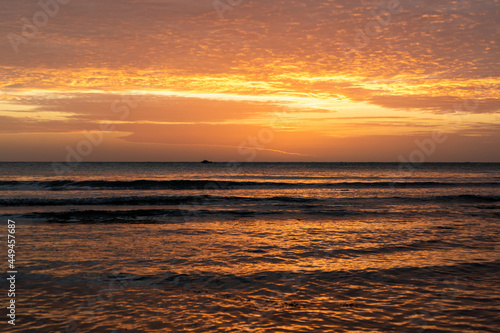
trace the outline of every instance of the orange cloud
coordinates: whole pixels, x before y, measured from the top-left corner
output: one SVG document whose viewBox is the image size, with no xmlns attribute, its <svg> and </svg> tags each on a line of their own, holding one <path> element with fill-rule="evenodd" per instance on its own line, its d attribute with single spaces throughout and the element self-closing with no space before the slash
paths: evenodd
<svg viewBox="0 0 500 333">
<path fill-rule="evenodd" d="M 0 40 L 0 133 L 18 134 L 24 138 L 47 143 L 46 149 L 61 149 L 53 141 L 42 139 L 57 134 L 71 141 L 84 131 L 95 130 L 103 120 L 114 124 L 115 132 L 107 134 L 120 152 L 112 156 L 146 157 L 141 151 L 170 149 L 174 160 L 195 156 L 203 144 L 221 158 L 233 155 L 240 142 L 268 127 L 276 132 L 274 141 L 259 151 L 267 158 L 314 158 L 329 160 L 338 153 L 344 159 L 372 159 L 377 156 L 396 160 L 395 150 L 387 148 L 389 137 L 410 138 L 429 134 L 436 129 L 444 130 L 476 146 L 488 160 L 495 151 L 484 151 L 480 138 L 487 142 L 495 142 L 500 104 L 497 28 L 497 3 L 485 0 L 445 1 L 400 1 L 402 10 L 381 18 L 380 13 L 388 8 L 388 1 L 244 1 L 220 18 L 211 0 L 125 1 L 109 0 L 68 3 L 15 52 L 8 37 Z M 6 37 L 10 32 L 22 35 L 23 17 L 31 18 L 40 8 L 34 1 L 19 0 L 5 3 L 0 18 L 0 33 Z M 365 28 L 379 23 L 386 20 L 368 39 Z M 18 154 L 4 147 L 4 158 L 11 159 Z M 459 156 L 441 151 L 439 156 L 450 159 Z M 276 113 L 282 113 L 282 123 L 273 124 Z M 447 115 L 459 116 L 461 125 L 457 125 Z M 192 155 L 174 145 L 192 147 Z M 346 55 L 346 45 L 357 49 Z M 463 159 L 475 155 L 464 151 Z M 363 146 L 359 140 L 371 140 Z"/>
</svg>

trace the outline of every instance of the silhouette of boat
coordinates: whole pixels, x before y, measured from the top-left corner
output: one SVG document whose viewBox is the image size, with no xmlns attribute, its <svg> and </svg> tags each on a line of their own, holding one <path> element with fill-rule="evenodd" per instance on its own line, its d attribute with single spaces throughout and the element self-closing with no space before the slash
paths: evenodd
<svg viewBox="0 0 500 333">
<path fill-rule="evenodd" d="M 214 163 L 212 161 L 204 160 L 200 163 L 206 164 L 210 163 Z"/>
</svg>

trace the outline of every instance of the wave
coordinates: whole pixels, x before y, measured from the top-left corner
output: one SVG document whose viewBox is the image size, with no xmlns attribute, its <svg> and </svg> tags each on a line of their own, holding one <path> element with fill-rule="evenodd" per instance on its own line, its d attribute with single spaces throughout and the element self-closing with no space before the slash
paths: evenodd
<svg viewBox="0 0 500 333">
<path fill-rule="evenodd" d="M 147 190 L 165 189 L 176 190 L 215 190 L 238 189 L 293 189 L 316 188 L 361 189 L 359 188 L 447 188 L 470 187 L 500 187 L 500 182 L 467 182 L 463 183 L 451 182 L 435 182 L 431 181 L 419 182 L 320 182 L 313 183 L 295 182 L 272 182 L 208 180 L 143 180 L 121 181 L 97 180 L 78 181 L 70 180 L 58 180 L 54 181 L 0 181 L 0 189 L 7 190 L 31 190 L 35 189 L 62 190 L 108 189 L 124 189 Z"/>
<path fill-rule="evenodd" d="M 103 274 L 98 277 L 106 282 L 113 281 L 127 281 L 132 284 L 136 281 L 147 281 L 154 285 L 158 285 L 164 288 L 169 287 L 180 289 L 183 285 L 190 288 L 183 288 L 186 293 L 192 288 L 201 287 L 217 290 L 237 289 L 241 287 L 246 288 L 250 285 L 254 286 L 263 285 L 267 287 L 274 284 L 278 281 L 286 285 L 293 285 L 313 283 L 325 287 L 331 286 L 336 289 L 342 286 L 333 282 L 359 285 L 363 287 L 369 282 L 384 282 L 390 284 L 400 284 L 409 287 L 413 286 L 434 285 L 449 292 L 454 288 L 458 292 L 470 288 L 470 277 L 476 277 L 482 280 L 486 278 L 493 282 L 498 283 L 497 273 L 500 268 L 500 260 L 491 260 L 493 261 L 479 263 L 473 262 L 464 262 L 447 265 L 431 266 L 407 266 L 394 268 L 380 269 L 369 268 L 363 269 L 354 269 L 347 267 L 343 267 L 330 271 L 321 270 L 315 271 L 262 271 L 238 275 L 228 273 L 202 272 L 196 271 L 189 274 L 168 270 L 158 274 L 150 274 L 146 275 L 120 272 L 112 274 Z M 95 278 L 89 275 L 89 279 Z"/>
<path fill-rule="evenodd" d="M 434 196 L 412 197 L 407 197 L 395 196 L 389 199 L 396 201 L 404 201 L 408 203 L 428 202 L 445 203 L 485 203 L 500 202 L 500 196 L 494 195 L 482 195 L 464 194 L 461 195 L 448 195 Z M 378 199 L 384 199 L 383 197 Z"/>
<path fill-rule="evenodd" d="M 54 212 L 34 212 L 21 215 L 23 218 L 36 219 L 42 219 L 47 222 L 60 223 L 136 223 L 140 224 L 149 223 L 159 223 L 186 222 L 195 219 L 218 219 L 222 218 L 229 219 L 241 217 L 254 217 L 258 215 L 282 215 L 281 211 L 260 211 L 240 209 L 213 210 L 207 209 L 194 210 L 178 208 L 180 209 L 144 209 L 122 210 L 89 210 Z"/>
<path fill-rule="evenodd" d="M 181 196 L 151 195 L 153 196 L 117 196 L 95 197 L 65 198 L 20 198 L 0 199 L 0 206 L 8 207 L 51 206 L 139 206 L 158 205 L 162 206 L 175 205 L 207 205 L 224 203 L 225 204 L 288 204 L 292 205 L 299 204 L 305 204 L 304 207 L 312 208 L 321 206 L 325 208 L 328 206 L 343 204 L 361 203 L 365 200 L 384 202 L 383 201 L 412 203 L 431 202 L 460 203 L 491 203 L 500 202 L 500 196 L 490 195 L 470 195 L 465 195 L 434 196 L 420 197 L 402 197 L 398 196 L 386 197 L 379 197 L 331 198 L 327 199 L 304 197 L 278 196 L 264 197 L 228 196 L 203 195 Z"/>
<path fill-rule="evenodd" d="M 330 244 L 331 249 L 324 248 L 323 246 L 313 249 L 308 249 L 307 251 L 300 253 L 300 257 L 329 258 L 347 258 L 362 257 L 366 255 L 386 254 L 395 253 L 400 253 L 414 251 L 426 251 L 439 249 L 458 248 L 477 248 L 479 246 L 465 245 L 461 242 L 456 242 L 444 241 L 440 239 L 429 239 L 427 240 L 419 240 L 406 243 L 390 243 L 382 246 L 366 247 L 354 248 L 348 247 L 341 243 L 337 244 Z M 299 253 L 302 247 L 298 248 L 292 248 L 293 251 Z M 458 227 L 449 227 L 449 229 L 456 228 Z"/>
<path fill-rule="evenodd" d="M 475 195 L 465 194 L 463 195 L 440 196 L 420 198 L 419 200 L 423 201 L 427 201 L 456 202 L 470 203 L 475 202 L 500 202 L 500 196 L 490 195 Z"/>
<path fill-rule="evenodd" d="M 174 205 L 191 204 L 195 205 L 208 204 L 214 204 L 223 202 L 236 203 L 316 203 L 324 201 L 320 199 L 292 197 L 284 196 L 262 197 L 215 196 L 207 195 L 201 195 L 197 196 L 127 196 L 105 197 L 66 198 L 62 199 L 54 198 L 27 198 L 5 199 L 0 199 L 0 206 L 81 206 L 98 206 L 102 205 L 123 206 L 148 205 Z"/>
</svg>

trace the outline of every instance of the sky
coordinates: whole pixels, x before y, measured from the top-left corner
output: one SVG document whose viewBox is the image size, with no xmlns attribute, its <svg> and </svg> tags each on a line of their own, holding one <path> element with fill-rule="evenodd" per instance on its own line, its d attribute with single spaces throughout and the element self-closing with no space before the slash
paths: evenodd
<svg viewBox="0 0 500 333">
<path fill-rule="evenodd" d="M 319 161 L 474 162 L 500 162 L 500 0 L 286 0 L 2 0 L 0 4 L 0 161 L 202 161 Z"/>
</svg>

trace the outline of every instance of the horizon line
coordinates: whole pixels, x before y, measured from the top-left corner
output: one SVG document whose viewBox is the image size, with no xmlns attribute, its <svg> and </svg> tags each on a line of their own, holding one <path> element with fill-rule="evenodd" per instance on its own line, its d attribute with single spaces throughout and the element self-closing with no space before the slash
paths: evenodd
<svg viewBox="0 0 500 333">
<path fill-rule="evenodd" d="M 421 164 L 446 163 L 485 163 L 496 164 L 500 163 L 500 161 L 433 161 L 417 162 L 385 161 L 208 161 L 214 163 L 385 163 L 408 164 L 420 165 Z M 84 161 L 78 162 L 56 161 L 0 161 L 0 163 L 55 163 L 70 164 L 93 163 L 197 163 L 202 164 L 202 161 Z"/>
</svg>

